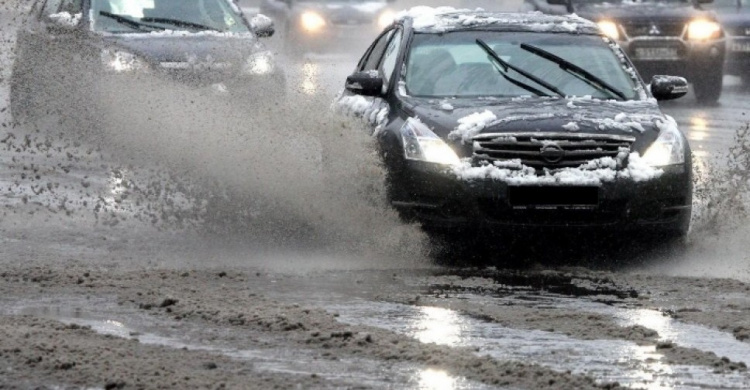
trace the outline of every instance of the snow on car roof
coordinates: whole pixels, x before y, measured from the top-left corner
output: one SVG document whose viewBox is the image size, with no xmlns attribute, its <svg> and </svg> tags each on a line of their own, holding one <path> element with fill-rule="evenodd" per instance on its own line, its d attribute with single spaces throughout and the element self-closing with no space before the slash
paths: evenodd
<svg viewBox="0 0 750 390">
<path fill-rule="evenodd" d="M 401 12 L 396 15 L 396 20 L 402 21 L 408 19 L 412 19 L 412 25 L 415 30 L 422 32 L 441 32 L 464 29 L 485 27 L 516 31 L 557 32 L 592 34 L 599 33 L 597 25 L 590 21 L 574 14 L 565 16 L 547 15 L 540 12 L 516 13 L 496 13 L 486 12 L 480 8 L 475 10 L 463 9 L 458 9 L 451 7 L 440 7 L 418 6 Z"/>
</svg>

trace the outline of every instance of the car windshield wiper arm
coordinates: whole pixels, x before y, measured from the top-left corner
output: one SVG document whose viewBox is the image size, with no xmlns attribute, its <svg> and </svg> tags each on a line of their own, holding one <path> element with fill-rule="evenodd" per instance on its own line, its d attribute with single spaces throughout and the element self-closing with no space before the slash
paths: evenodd
<svg viewBox="0 0 750 390">
<path fill-rule="evenodd" d="M 538 84 L 562 97 L 566 95 L 557 88 L 543 80 L 509 63 L 501 58 L 487 43 L 480 39 L 476 39 L 476 43 L 498 64 L 507 72 L 510 69 L 533 81 Z M 505 74 L 501 73 L 504 78 L 514 84 L 542 96 L 548 96 L 547 94 L 539 93 L 540 91 L 517 80 L 511 78 Z"/>
<path fill-rule="evenodd" d="M 609 92 L 615 95 L 621 99 L 626 100 L 625 94 L 603 80 L 582 68 L 552 53 L 532 45 L 525 43 L 523 43 L 519 46 L 524 50 L 528 51 L 538 56 L 546 59 L 559 65 L 560 68 L 578 77 L 588 84 L 600 90 Z"/>
<path fill-rule="evenodd" d="M 186 27 L 204 30 L 218 31 L 216 28 L 210 27 L 202 24 L 186 21 L 176 19 L 157 17 L 144 17 L 140 20 L 147 22 L 167 24 L 173 25 L 179 27 Z"/>
<path fill-rule="evenodd" d="M 158 30 L 164 30 L 163 27 L 149 25 L 120 15 L 115 14 L 105 11 L 101 11 L 98 13 L 102 16 L 113 19 L 119 23 L 132 27 L 139 30 L 143 30 L 145 26 L 145 28 L 153 29 Z"/>
</svg>

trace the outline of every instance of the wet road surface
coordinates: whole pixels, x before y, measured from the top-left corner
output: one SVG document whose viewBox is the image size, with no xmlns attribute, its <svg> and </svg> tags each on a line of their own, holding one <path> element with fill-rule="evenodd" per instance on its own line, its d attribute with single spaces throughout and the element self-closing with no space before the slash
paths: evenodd
<svg viewBox="0 0 750 390">
<path fill-rule="evenodd" d="M 309 182 L 284 191 L 291 181 L 308 181 L 307 167 L 276 167 L 274 174 L 250 179 L 266 157 L 258 149 L 233 147 L 252 138 L 217 125 L 211 137 L 133 140 L 133 144 L 97 142 L 82 137 L 45 134 L 57 128 L 54 119 L 34 129 L 15 125 L 7 110 L 0 113 L 0 253 L 0 385 L 12 388 L 217 388 L 222 383 L 229 388 L 402 388 L 407 389 L 566 388 L 741 389 L 750 387 L 750 259 L 742 225 L 727 225 L 721 236 L 707 239 L 695 232 L 688 248 L 651 251 L 596 246 L 571 251 L 561 242 L 531 242 L 549 251 L 518 250 L 469 267 L 443 267 L 422 256 L 428 243 L 416 227 L 401 224 L 379 199 L 381 178 L 376 168 L 359 164 L 368 140 L 344 132 L 360 130 L 329 116 L 317 121 L 358 59 L 356 54 L 311 54 L 295 60 L 281 59 L 289 73 L 289 96 L 298 106 L 311 129 L 299 142 L 309 146 L 317 132 L 341 129 L 341 142 L 351 148 L 334 184 L 352 191 L 344 193 L 351 204 Z M 718 107 L 697 107 L 691 95 L 663 106 L 688 136 L 698 162 L 724 161 L 738 129 L 747 124 L 749 91 L 727 76 Z M 6 99 L 11 51 L 2 50 L 0 100 Z M 2 28 L 3 48 L 12 46 L 13 30 Z M 185 153 L 159 153 L 177 144 Z"/>
</svg>

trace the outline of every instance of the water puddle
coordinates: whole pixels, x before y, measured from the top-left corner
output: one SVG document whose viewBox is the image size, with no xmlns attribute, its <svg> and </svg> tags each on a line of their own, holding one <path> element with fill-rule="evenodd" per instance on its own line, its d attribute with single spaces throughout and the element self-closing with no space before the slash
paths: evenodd
<svg viewBox="0 0 750 390">
<path fill-rule="evenodd" d="M 400 304 L 360 301 L 325 307 L 338 313 L 341 321 L 351 324 L 375 326 L 411 336 L 423 342 L 452 346 L 467 346 L 477 348 L 479 355 L 487 354 L 500 360 L 512 360 L 537 363 L 559 371 L 569 371 L 590 376 L 601 382 L 617 382 L 625 386 L 640 388 L 702 389 L 711 388 L 742 389 L 750 387 L 750 377 L 741 373 L 715 374 L 708 367 L 687 365 L 669 365 L 661 362 L 662 355 L 652 346 L 640 346 L 629 341 L 613 340 L 579 340 L 557 333 L 551 332 L 508 328 L 460 314 L 452 310 L 434 307 L 418 307 Z M 636 317 L 630 316 L 631 320 L 638 321 Z"/>
<path fill-rule="evenodd" d="M 319 351 L 301 349 L 296 346 L 285 348 L 283 339 L 268 339 L 266 344 L 281 345 L 277 348 L 257 348 L 237 346 L 237 337 L 217 337 L 217 333 L 224 336 L 239 333 L 233 329 L 206 329 L 202 327 L 191 327 L 180 322 L 154 318 L 142 312 L 117 305 L 114 298 L 97 298 L 64 297 L 44 300 L 4 302 L 0 307 L 0 315 L 33 315 L 57 320 L 66 323 L 87 326 L 98 333 L 128 339 L 135 339 L 144 344 L 163 346 L 176 349 L 200 350 L 219 354 L 251 363 L 255 370 L 307 376 L 314 374 L 339 384 L 350 386 L 383 389 L 459 390 L 481 390 L 495 388 L 449 375 L 446 371 L 404 364 L 382 363 L 367 359 L 347 357 L 343 358 L 321 358 Z M 221 344 L 222 339 L 229 339 L 233 346 Z M 263 337 L 244 331 L 242 336 Z"/>
</svg>

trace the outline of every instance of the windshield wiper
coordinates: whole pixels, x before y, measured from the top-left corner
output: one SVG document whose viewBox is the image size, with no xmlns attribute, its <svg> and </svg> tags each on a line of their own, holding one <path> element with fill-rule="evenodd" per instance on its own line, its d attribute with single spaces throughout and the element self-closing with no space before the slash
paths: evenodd
<svg viewBox="0 0 750 390">
<path fill-rule="evenodd" d="M 164 30 L 163 27 L 149 25 L 120 15 L 115 14 L 105 11 L 100 11 L 99 13 L 100 15 L 114 20 L 121 24 L 126 25 L 139 30 L 144 30 L 144 28 L 147 28 L 155 30 Z"/>
<path fill-rule="evenodd" d="M 219 31 L 215 28 L 211 27 L 201 24 L 176 19 L 157 17 L 144 17 L 140 20 L 147 22 L 166 24 L 173 25 L 179 27 L 185 27 L 197 29 L 202 30 Z"/>
<path fill-rule="evenodd" d="M 524 50 L 555 63 L 558 64 L 561 69 L 577 77 L 583 81 L 597 89 L 613 94 L 623 100 L 627 100 L 626 96 L 620 91 L 603 80 L 582 68 L 552 53 L 532 45 L 525 43 L 523 43 L 519 46 Z"/>
<path fill-rule="evenodd" d="M 561 97 L 565 96 L 559 89 L 529 73 L 509 63 L 501 58 L 487 43 L 480 39 L 476 39 L 476 43 L 506 72 L 510 69 L 533 81 L 547 89 L 556 93 Z M 513 78 L 502 72 L 498 72 L 508 81 L 539 96 L 549 96 L 549 95 L 516 79 Z"/>
</svg>

